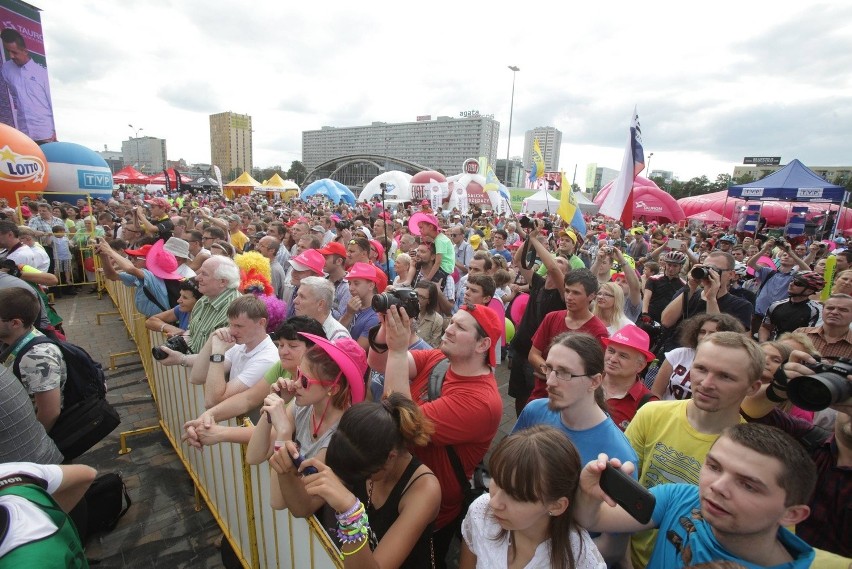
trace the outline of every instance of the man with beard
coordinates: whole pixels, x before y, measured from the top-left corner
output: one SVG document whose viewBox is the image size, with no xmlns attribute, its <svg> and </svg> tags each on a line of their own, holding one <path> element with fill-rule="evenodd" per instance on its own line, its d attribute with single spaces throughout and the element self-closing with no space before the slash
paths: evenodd
<svg viewBox="0 0 852 569">
<path fill-rule="evenodd" d="M 745 421 L 740 415 L 740 406 L 746 397 L 757 392 L 765 362 L 764 353 L 754 341 L 737 332 L 718 332 L 705 338 L 698 346 L 690 373 L 693 391 L 692 399 L 654 402 L 640 408 L 624 433 L 639 457 L 639 482 L 647 488 L 673 483 L 698 484 L 701 467 L 709 450 L 724 429 Z M 651 530 L 632 535 L 631 546 L 634 567 L 645 567 L 655 543 L 656 531 Z"/>
<path fill-rule="evenodd" d="M 582 463 L 586 464 L 596 459 L 601 452 L 624 461 L 636 462 L 637 456 L 624 435 L 598 403 L 604 399 L 602 384 L 604 367 L 604 353 L 599 340 L 588 334 L 565 333 L 556 337 L 540 370 L 546 378 L 547 398 L 531 401 L 522 411 L 513 429 L 513 433 L 541 424 L 553 426 L 563 431 L 578 449 Z M 623 556 L 627 543 L 627 536 L 620 537 L 603 535 L 594 539 L 608 563 L 616 562 Z"/>
</svg>

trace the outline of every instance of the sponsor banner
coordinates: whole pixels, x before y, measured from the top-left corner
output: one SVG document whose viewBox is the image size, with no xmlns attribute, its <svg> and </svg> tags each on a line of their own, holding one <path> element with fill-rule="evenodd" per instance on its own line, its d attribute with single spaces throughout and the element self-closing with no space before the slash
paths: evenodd
<svg viewBox="0 0 852 569">
<path fill-rule="evenodd" d="M 744 157 L 743 164 L 760 165 L 780 165 L 781 157 Z"/>
<path fill-rule="evenodd" d="M 32 182 L 40 182 L 44 180 L 46 172 L 46 163 L 43 158 L 35 155 L 30 155 L 18 154 L 7 145 L 0 150 L 0 182 L 6 182 L 18 184 L 28 184 Z"/>
<path fill-rule="evenodd" d="M 819 199 L 823 198 L 823 188 L 797 188 L 796 198 L 809 199 Z"/>
<path fill-rule="evenodd" d="M 85 190 L 111 190 L 113 186 L 113 181 L 111 173 L 97 170 L 77 170 L 78 184 L 80 189 Z"/>
<path fill-rule="evenodd" d="M 764 193 L 764 188 L 743 188 L 741 195 L 743 198 L 748 197 L 762 197 Z"/>
<path fill-rule="evenodd" d="M 0 71 L 0 121 L 23 132 L 37 142 L 55 140 L 55 127 L 49 83 L 43 32 L 38 9 L 18 0 L 0 0 L 0 28 L 10 31 L 14 39 L 3 43 Z M 10 48 L 15 50 L 14 59 Z M 23 48 L 19 47 L 18 42 L 23 43 Z"/>
</svg>

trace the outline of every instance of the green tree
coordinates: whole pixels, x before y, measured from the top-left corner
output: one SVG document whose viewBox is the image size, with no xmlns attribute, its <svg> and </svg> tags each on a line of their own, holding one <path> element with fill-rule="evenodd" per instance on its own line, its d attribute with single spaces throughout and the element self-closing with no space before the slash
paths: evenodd
<svg viewBox="0 0 852 569">
<path fill-rule="evenodd" d="M 308 173 L 305 167 L 301 161 L 293 160 L 290 167 L 286 174 L 285 178 L 290 179 L 297 183 L 297 184 L 301 184 L 305 179 Z"/>
<path fill-rule="evenodd" d="M 732 176 L 728 174 L 719 174 L 716 178 L 715 182 L 711 186 L 711 191 L 715 192 L 727 189 L 732 183 Z"/>
</svg>

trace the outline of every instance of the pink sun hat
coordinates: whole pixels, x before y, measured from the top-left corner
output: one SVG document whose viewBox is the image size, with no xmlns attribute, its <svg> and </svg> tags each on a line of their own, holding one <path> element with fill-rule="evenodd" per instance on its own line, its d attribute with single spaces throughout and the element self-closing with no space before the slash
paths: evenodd
<svg viewBox="0 0 852 569">
<path fill-rule="evenodd" d="M 413 214 L 408 223 L 409 229 L 411 233 L 419 237 L 421 234 L 418 224 L 424 222 L 431 224 L 440 230 L 440 225 L 436 216 L 432 214 L 428 214 L 423 212 L 418 212 Z"/>
<path fill-rule="evenodd" d="M 310 340 L 327 354 L 338 365 L 350 388 L 352 404 L 364 401 L 366 390 L 364 376 L 368 366 L 365 351 L 356 341 L 349 338 L 341 338 L 331 341 L 317 335 L 299 332 L 300 335 Z"/>
<path fill-rule="evenodd" d="M 178 264 L 174 255 L 164 249 L 164 241 L 160 238 L 150 249 L 145 256 L 146 262 L 146 267 L 151 273 L 160 278 L 166 280 L 180 280 L 184 277 L 177 273 Z"/>
</svg>

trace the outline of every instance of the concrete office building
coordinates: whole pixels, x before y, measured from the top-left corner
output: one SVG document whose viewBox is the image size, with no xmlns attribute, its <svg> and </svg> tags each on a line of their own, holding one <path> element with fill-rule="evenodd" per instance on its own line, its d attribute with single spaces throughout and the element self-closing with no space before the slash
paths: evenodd
<svg viewBox="0 0 852 569">
<path fill-rule="evenodd" d="M 440 116 L 433 120 L 430 115 L 418 117 L 417 121 L 401 123 L 373 122 L 370 126 L 338 127 L 325 126 L 318 130 L 302 131 L 302 161 L 308 173 L 324 162 L 347 155 L 366 154 L 385 156 L 406 160 L 444 173 L 448 176 L 460 173 L 466 159 L 486 156 L 491 164 L 495 162 L 499 132 L 499 122 L 491 118 L 479 116 L 459 118 Z M 377 175 L 377 171 L 365 175 Z M 388 165 L 380 164 L 383 169 Z"/>
<path fill-rule="evenodd" d="M 534 140 L 538 139 L 545 165 L 545 171 L 558 171 L 559 167 L 562 133 L 557 129 L 553 127 L 537 127 L 526 132 L 525 137 L 523 160 L 525 170 L 530 171 L 532 166 L 532 156 Z"/>
<path fill-rule="evenodd" d="M 210 115 L 210 132 L 211 162 L 220 168 L 224 182 L 233 180 L 246 171 L 251 172 L 253 166 L 252 143 L 252 121 L 251 116 L 229 112 L 224 112 Z"/>
<path fill-rule="evenodd" d="M 129 139 L 122 142 L 122 154 L 125 165 L 132 165 L 141 172 L 147 174 L 156 174 L 166 168 L 167 158 L 166 140 L 148 136 L 143 136 Z"/>
<path fill-rule="evenodd" d="M 106 144 L 104 146 L 104 150 L 96 152 L 106 161 L 112 173 L 114 174 L 123 168 L 126 164 L 122 152 L 109 150 Z"/>
</svg>

